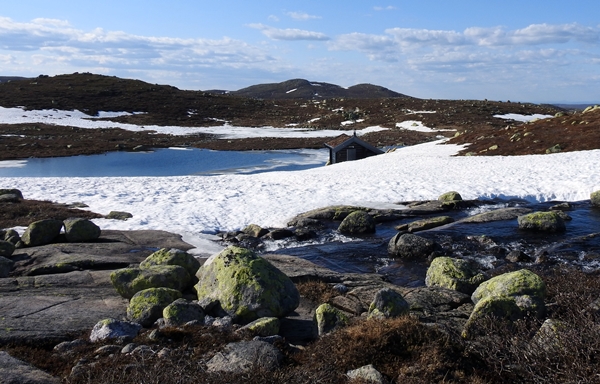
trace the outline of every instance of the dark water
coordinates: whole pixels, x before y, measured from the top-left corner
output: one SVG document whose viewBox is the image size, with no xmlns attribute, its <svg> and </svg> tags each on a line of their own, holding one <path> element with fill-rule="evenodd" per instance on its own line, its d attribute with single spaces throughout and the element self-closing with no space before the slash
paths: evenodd
<svg viewBox="0 0 600 384">
<path fill-rule="evenodd" d="M 8 161 L 0 162 L 0 177 L 99 177 L 122 176 L 163 176 L 208 175 L 232 173 L 242 173 L 247 174 L 274 171 L 285 171 L 306 169 L 324 165 L 327 160 L 327 150 L 289 150 L 267 151 L 216 151 L 200 149 L 174 149 L 170 148 L 144 152 L 114 152 L 98 155 L 49 158 L 35 158 L 19 161 Z"/>
<path fill-rule="evenodd" d="M 447 256 L 475 260 L 483 270 L 491 270 L 502 266 L 507 263 L 504 258 L 509 251 L 516 250 L 523 251 L 533 259 L 542 254 L 547 254 L 549 264 L 565 264 L 575 266 L 585 271 L 600 270 L 600 209 L 592 208 L 589 201 L 572 203 L 573 209 L 566 212 L 573 220 L 566 221 L 567 231 L 562 233 L 543 234 L 519 230 L 516 219 L 482 224 L 470 223 L 455 223 L 435 229 L 415 233 L 418 235 L 429 238 L 441 245 L 443 254 Z M 390 282 L 403 286 L 423 286 L 428 265 L 427 261 L 406 261 L 390 257 L 387 252 L 387 243 L 397 232 L 394 227 L 402 223 L 420 219 L 412 218 L 396 222 L 379 224 L 376 235 L 359 238 L 349 238 L 334 234 L 335 230 L 325 235 L 316 244 L 280 243 L 284 250 L 274 251 L 303 258 L 336 271 L 348 273 L 376 273 L 384 275 Z M 530 204 L 520 201 L 505 201 L 486 209 L 508 206 L 525 206 L 538 211 L 547 210 L 557 202 Z M 443 212 L 444 215 L 453 216 L 456 220 L 481 211 L 481 208 Z"/>
</svg>

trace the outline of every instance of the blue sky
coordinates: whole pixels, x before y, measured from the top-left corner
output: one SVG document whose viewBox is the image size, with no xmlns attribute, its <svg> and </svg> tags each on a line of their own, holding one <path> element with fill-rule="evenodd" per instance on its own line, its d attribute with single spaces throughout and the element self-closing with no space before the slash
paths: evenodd
<svg viewBox="0 0 600 384">
<path fill-rule="evenodd" d="M 371 1 L 305 0 L 301 1 L 197 0 L 102 0 L 28 0 L 14 1 L 2 0 L 0 11 L 0 75 L 36 76 L 80 72 L 90 72 L 173 85 L 183 89 L 238 89 L 254 84 L 276 82 L 297 78 L 349 86 L 361 83 L 377 84 L 408 95 L 424 98 L 479 99 L 544 102 L 600 102 L 600 0 L 553 1 L 437 0 Z"/>
</svg>

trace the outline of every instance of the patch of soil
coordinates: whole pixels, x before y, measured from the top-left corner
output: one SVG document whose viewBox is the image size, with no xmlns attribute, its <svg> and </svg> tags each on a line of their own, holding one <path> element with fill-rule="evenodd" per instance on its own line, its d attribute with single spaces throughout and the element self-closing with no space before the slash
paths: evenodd
<svg viewBox="0 0 600 384">
<path fill-rule="evenodd" d="M 33 222 L 46 219 L 51 219 L 64 220 L 70 218 L 81 218 L 90 219 L 104 217 L 96 213 L 75 208 L 71 205 L 54 203 L 49 201 L 27 200 L 23 200 L 13 203 L 0 203 L 0 228 L 9 228 L 17 226 L 27 226 Z"/>
</svg>

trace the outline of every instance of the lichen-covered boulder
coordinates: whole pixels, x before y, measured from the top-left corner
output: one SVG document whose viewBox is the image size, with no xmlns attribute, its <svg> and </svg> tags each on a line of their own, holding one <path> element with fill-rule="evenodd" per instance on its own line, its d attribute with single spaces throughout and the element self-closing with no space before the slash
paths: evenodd
<svg viewBox="0 0 600 384">
<path fill-rule="evenodd" d="M 490 296 L 500 296 L 517 297 L 526 295 L 532 297 L 539 298 L 543 301 L 546 295 L 546 286 L 543 280 L 536 274 L 526 269 L 520 270 L 496 276 L 480 284 L 471 296 L 473 302 L 476 304 L 481 300 Z"/>
<path fill-rule="evenodd" d="M 205 313 L 202 307 L 197 302 L 193 302 L 183 299 L 178 299 L 173 302 L 163 309 L 162 317 L 165 319 L 165 324 L 169 326 L 175 326 L 182 325 L 191 321 L 203 321 L 205 317 Z"/>
<path fill-rule="evenodd" d="M 435 244 L 433 241 L 417 235 L 405 233 L 397 233 L 390 241 L 388 245 L 388 253 L 393 256 L 409 259 L 423 259 L 428 257 L 435 249 Z"/>
<path fill-rule="evenodd" d="M 459 192 L 454 191 L 450 191 L 443 194 L 438 197 L 438 200 L 446 202 L 451 201 L 458 201 L 463 200 Z"/>
<path fill-rule="evenodd" d="M 259 371 L 272 371 L 279 367 L 283 360 L 283 355 L 275 346 L 263 341 L 254 340 L 250 341 L 243 341 L 227 344 L 222 352 L 218 353 L 210 360 L 206 364 L 208 372 L 226 372 L 242 374 L 252 370 Z"/>
<path fill-rule="evenodd" d="M 119 294 L 123 297 L 129 299 L 133 297 L 136 293 L 145 289 L 163 287 L 174 289 L 181 292 L 192 286 L 192 279 L 188 272 L 183 267 L 176 265 L 156 265 L 143 268 L 127 268 L 116 270 L 110 274 L 110 278 L 113 285 Z"/>
<path fill-rule="evenodd" d="M 132 213 L 127 212 L 117 211 L 112 211 L 104 217 L 107 219 L 109 219 L 125 221 L 128 219 L 133 217 Z"/>
<path fill-rule="evenodd" d="M 354 211 L 344 218 L 338 228 L 339 232 L 346 234 L 354 235 L 376 233 L 376 223 L 373 217 L 366 212 L 362 211 Z"/>
<path fill-rule="evenodd" d="M 381 373 L 375 369 L 375 367 L 371 364 L 352 370 L 348 371 L 346 374 L 350 379 L 355 380 L 359 380 L 362 384 L 362 382 L 374 384 L 384 384 L 387 382 Z"/>
<path fill-rule="evenodd" d="M 596 207 L 600 207 L 600 190 L 598 191 L 593 192 L 590 194 L 590 198 L 592 206 Z"/>
<path fill-rule="evenodd" d="M 211 256 L 197 272 L 198 282 L 195 286 L 199 301 L 218 301 L 222 310 L 234 318 L 236 322 L 247 323 L 262 317 L 282 317 L 297 308 L 300 299 L 298 291 L 291 279 L 266 260 L 247 249 L 234 246 L 230 246 L 218 254 Z"/>
<path fill-rule="evenodd" d="M 168 288 L 150 288 L 137 292 L 131 299 L 127 311 L 127 318 L 131 321 L 138 323 L 145 327 L 149 327 L 157 320 L 162 317 L 164 308 L 183 296 L 180 291 Z"/>
<path fill-rule="evenodd" d="M 91 221 L 86 219 L 76 218 L 64 220 L 65 236 L 68 242 L 84 242 L 93 241 L 99 238 L 101 234 L 101 230 L 96 224 Z"/>
<path fill-rule="evenodd" d="M 371 317 L 384 318 L 397 317 L 408 313 L 410 309 L 410 305 L 399 292 L 396 291 L 389 288 L 383 288 L 377 292 L 373 301 L 370 305 L 368 312 L 368 316 Z"/>
<path fill-rule="evenodd" d="M 5 241 L 0 240 L 0 256 L 5 257 L 9 257 L 14 253 L 15 249 L 15 245 L 11 242 Z"/>
<path fill-rule="evenodd" d="M 492 317 L 514 321 L 523 317 L 523 310 L 518 306 L 514 297 L 504 296 L 488 296 L 477 302 L 472 312 L 463 329 L 462 334 L 463 338 L 471 338 L 478 334 L 482 330 L 479 326 L 480 321 L 487 317 Z"/>
<path fill-rule="evenodd" d="M 122 321 L 111 318 L 100 321 L 94 326 L 90 335 L 90 341 L 93 342 L 101 341 L 109 339 L 126 340 L 130 340 L 136 337 L 142 327 L 140 324 L 126 321 Z"/>
<path fill-rule="evenodd" d="M 2 256 L 0 256 L 0 278 L 4 278 L 9 276 L 9 274 L 13 268 L 14 266 L 14 261 Z"/>
<path fill-rule="evenodd" d="M 477 269 L 473 263 L 466 260 L 447 257 L 439 257 L 434 259 L 427 270 L 425 282 L 426 286 L 431 287 L 440 287 L 457 291 L 468 294 L 472 294 L 476 287 L 486 279 Z"/>
<path fill-rule="evenodd" d="M 546 319 L 542 324 L 537 333 L 533 336 L 532 345 L 541 348 L 546 351 L 551 352 L 560 353 L 560 350 L 565 348 L 569 344 L 570 340 L 568 339 L 569 335 L 568 331 L 571 327 L 566 323 L 562 321 L 554 319 Z"/>
<path fill-rule="evenodd" d="M 564 221 L 558 213 L 552 211 L 548 212 L 537 212 L 521 216 L 518 217 L 518 225 L 520 229 L 550 232 L 562 232 L 566 230 L 566 227 Z"/>
<path fill-rule="evenodd" d="M 145 269 L 152 266 L 161 265 L 177 265 L 186 269 L 190 276 L 194 276 L 200 267 L 200 262 L 193 256 L 184 251 L 177 249 L 169 249 L 163 248 L 153 253 L 140 263 L 140 268 Z"/>
<path fill-rule="evenodd" d="M 316 322 L 318 330 L 318 335 L 321 336 L 333 330 L 333 329 L 347 325 L 349 322 L 348 316 L 341 311 L 329 304 L 321 304 L 315 311 L 314 318 Z"/>
<path fill-rule="evenodd" d="M 59 220 L 47 219 L 34 222 L 29 225 L 21 238 L 21 240 L 25 246 L 30 246 L 30 247 L 48 244 L 60 235 L 61 230 L 63 226 L 63 222 Z"/>
<path fill-rule="evenodd" d="M 438 216 L 436 217 L 428 218 L 414 221 L 409 223 L 397 226 L 396 229 L 399 231 L 407 231 L 411 233 L 425 230 L 434 228 L 454 222 L 454 218 L 447 216 Z"/>
<path fill-rule="evenodd" d="M 265 318 L 260 318 L 240 328 L 240 332 L 246 330 L 256 336 L 264 337 L 273 336 L 278 334 L 280 329 L 280 320 L 276 317 L 263 317 Z"/>
</svg>

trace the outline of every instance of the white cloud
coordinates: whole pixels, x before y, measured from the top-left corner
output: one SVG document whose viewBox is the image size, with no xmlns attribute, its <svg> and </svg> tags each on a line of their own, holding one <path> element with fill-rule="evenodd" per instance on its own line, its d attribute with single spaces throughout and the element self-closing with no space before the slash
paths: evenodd
<svg viewBox="0 0 600 384">
<path fill-rule="evenodd" d="M 397 10 L 397 7 L 389 5 L 390 6 L 375 6 L 372 8 L 376 11 Z"/>
<path fill-rule="evenodd" d="M 279 22 L 280 20 L 278 16 L 274 15 L 269 15 L 268 18 L 270 21 Z"/>
<path fill-rule="evenodd" d="M 256 24 L 249 24 L 248 26 L 252 28 L 260 30 L 264 35 L 274 40 L 313 40 L 324 41 L 331 39 L 326 35 L 319 32 L 310 31 L 298 29 L 282 29 L 276 28 L 262 24 L 258 23 Z"/>
<path fill-rule="evenodd" d="M 321 16 L 311 15 L 304 12 L 287 12 L 286 14 L 290 17 L 296 20 L 305 21 L 313 19 L 321 19 Z"/>
</svg>

